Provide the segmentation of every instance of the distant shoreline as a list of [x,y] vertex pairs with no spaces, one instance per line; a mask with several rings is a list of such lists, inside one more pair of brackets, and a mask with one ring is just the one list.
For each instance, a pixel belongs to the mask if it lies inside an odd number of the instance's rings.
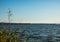
[[[60,24],[60,23],[14,23],[14,22],[11,24]],[[0,22],[0,24],[3,23],[5,24],[6,23],[10,24],[7,22]]]

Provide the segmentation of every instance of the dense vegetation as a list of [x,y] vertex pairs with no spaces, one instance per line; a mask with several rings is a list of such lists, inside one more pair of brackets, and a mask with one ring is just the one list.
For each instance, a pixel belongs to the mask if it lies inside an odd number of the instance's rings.
[[8,30],[6,30],[5,28],[1,30],[0,33],[0,42],[20,42],[19,37],[19,36],[14,33],[16,32],[8,32]]

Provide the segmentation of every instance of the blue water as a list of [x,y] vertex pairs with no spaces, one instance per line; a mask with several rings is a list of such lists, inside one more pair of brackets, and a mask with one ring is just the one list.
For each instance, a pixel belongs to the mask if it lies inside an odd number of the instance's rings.
[[56,35],[54,34],[59,34],[60,30],[60,24],[22,24],[24,23],[20,24],[18,24],[14,23],[16,24],[13,23],[10,25],[7,23],[4,24],[0,23],[0,29],[4,26],[8,28],[6,29],[12,28],[12,30],[16,31],[20,31],[18,32],[25,30],[25,31],[27,34],[31,34],[35,35],[33,34],[40,35],[46,35],[51,34]]
[[[24,31],[26,37],[28,37],[28,36],[33,35],[34,37],[39,37],[40,36],[54,35],[55,36],[56,34],[60,34],[60,24],[29,24],[28,23],[26,24],[26,23],[21,23],[20,25],[19,23],[11,23],[10,25],[9,23],[0,23],[0,31],[4,25],[7,29],[11,29],[12,31],[23,32]],[[43,40],[41,42],[43,41],[44,42],[44,39],[46,39],[43,37]],[[39,39],[37,39],[38,41],[39,42]],[[25,31],[24,30],[25,30]],[[33,39],[32,39],[33,40]],[[30,41],[31,42],[31,41]],[[35,41],[34,42],[35,42]]]

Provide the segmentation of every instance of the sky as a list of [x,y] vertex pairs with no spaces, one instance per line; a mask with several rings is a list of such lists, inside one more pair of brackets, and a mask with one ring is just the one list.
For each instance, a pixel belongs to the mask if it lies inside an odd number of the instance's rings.
[[60,23],[60,1],[58,0],[0,0],[0,22],[8,22],[8,12],[9,10],[7,9],[10,9],[12,14],[11,18],[11,22],[12,22],[16,23],[14,22],[18,23]]

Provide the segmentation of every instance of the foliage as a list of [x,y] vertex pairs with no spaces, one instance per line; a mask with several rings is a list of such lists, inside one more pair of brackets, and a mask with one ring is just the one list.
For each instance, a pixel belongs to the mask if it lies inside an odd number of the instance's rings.
[[19,42],[19,37],[14,33],[16,32],[8,32],[5,28],[1,30],[0,33],[0,42]]

